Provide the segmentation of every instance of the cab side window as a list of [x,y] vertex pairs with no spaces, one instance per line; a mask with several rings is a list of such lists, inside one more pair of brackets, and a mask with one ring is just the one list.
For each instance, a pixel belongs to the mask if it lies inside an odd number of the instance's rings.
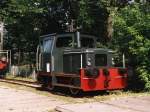
[[51,49],[53,41],[52,39],[47,38],[43,40],[43,51],[46,53],[50,53],[51,51]]
[[82,37],[81,40],[81,47],[90,48],[94,48],[94,40],[91,38]]
[[73,41],[72,37],[59,37],[56,42],[56,46],[57,48],[66,47],[72,47],[73,43]]

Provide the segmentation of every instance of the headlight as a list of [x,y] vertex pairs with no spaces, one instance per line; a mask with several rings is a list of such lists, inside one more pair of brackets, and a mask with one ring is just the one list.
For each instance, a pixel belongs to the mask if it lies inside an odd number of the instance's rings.
[[91,58],[88,58],[87,61],[87,65],[90,66],[92,65]]
[[115,62],[113,57],[112,60],[112,65],[115,65]]

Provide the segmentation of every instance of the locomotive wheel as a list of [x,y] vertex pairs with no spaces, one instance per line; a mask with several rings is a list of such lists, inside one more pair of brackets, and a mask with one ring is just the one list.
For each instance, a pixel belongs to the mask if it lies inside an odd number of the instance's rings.
[[52,77],[49,77],[47,81],[47,88],[46,86],[47,90],[49,90],[50,91],[54,89],[54,87],[52,83]]
[[[69,89],[71,94],[73,95],[77,95],[80,91],[80,89],[72,88],[70,87]],[[71,78],[70,81],[70,85],[74,85],[74,86],[78,84],[75,84],[80,82],[75,82],[77,81],[73,78]]]
[[51,91],[52,90],[54,89],[54,85],[53,87],[52,82],[50,82],[47,86],[46,88]]
[[46,89],[46,84],[41,84],[41,89],[44,90]]
[[41,87],[45,90],[46,90],[50,91],[54,89],[54,86],[52,84],[52,78],[50,77],[44,77],[42,81],[42,83]]
[[76,95],[81,91],[79,89],[71,88],[69,88],[70,91],[72,95]]
[[46,90],[51,91],[54,89],[54,85],[53,87],[52,84],[46,85],[48,84],[43,84],[41,85],[42,89]]

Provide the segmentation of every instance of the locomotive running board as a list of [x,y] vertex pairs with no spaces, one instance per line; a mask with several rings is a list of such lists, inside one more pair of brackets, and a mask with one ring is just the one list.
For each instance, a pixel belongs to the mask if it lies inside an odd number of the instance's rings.
[[74,74],[70,74],[60,73],[56,73],[54,74],[53,75],[53,76],[62,77],[69,77],[73,78],[80,77],[80,75]]
[[78,89],[81,89],[81,87],[71,86],[73,85],[61,84],[53,84],[53,86],[57,86],[66,87]]

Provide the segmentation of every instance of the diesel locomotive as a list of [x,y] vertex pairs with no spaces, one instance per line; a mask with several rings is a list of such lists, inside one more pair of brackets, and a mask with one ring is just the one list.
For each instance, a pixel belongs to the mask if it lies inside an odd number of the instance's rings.
[[112,50],[104,48],[96,48],[96,37],[88,35],[82,34],[81,35],[79,31],[75,33],[55,34],[50,34],[42,36],[40,38],[39,44],[37,48],[36,60],[37,62],[37,79],[41,86],[49,89],[50,90],[55,89],[53,88],[57,86],[70,88],[69,89],[72,94],[76,94],[80,91],[84,91],[84,92],[88,91],[107,90],[123,89],[126,88],[127,84],[127,69],[124,67],[114,67],[113,61],[114,53]]

